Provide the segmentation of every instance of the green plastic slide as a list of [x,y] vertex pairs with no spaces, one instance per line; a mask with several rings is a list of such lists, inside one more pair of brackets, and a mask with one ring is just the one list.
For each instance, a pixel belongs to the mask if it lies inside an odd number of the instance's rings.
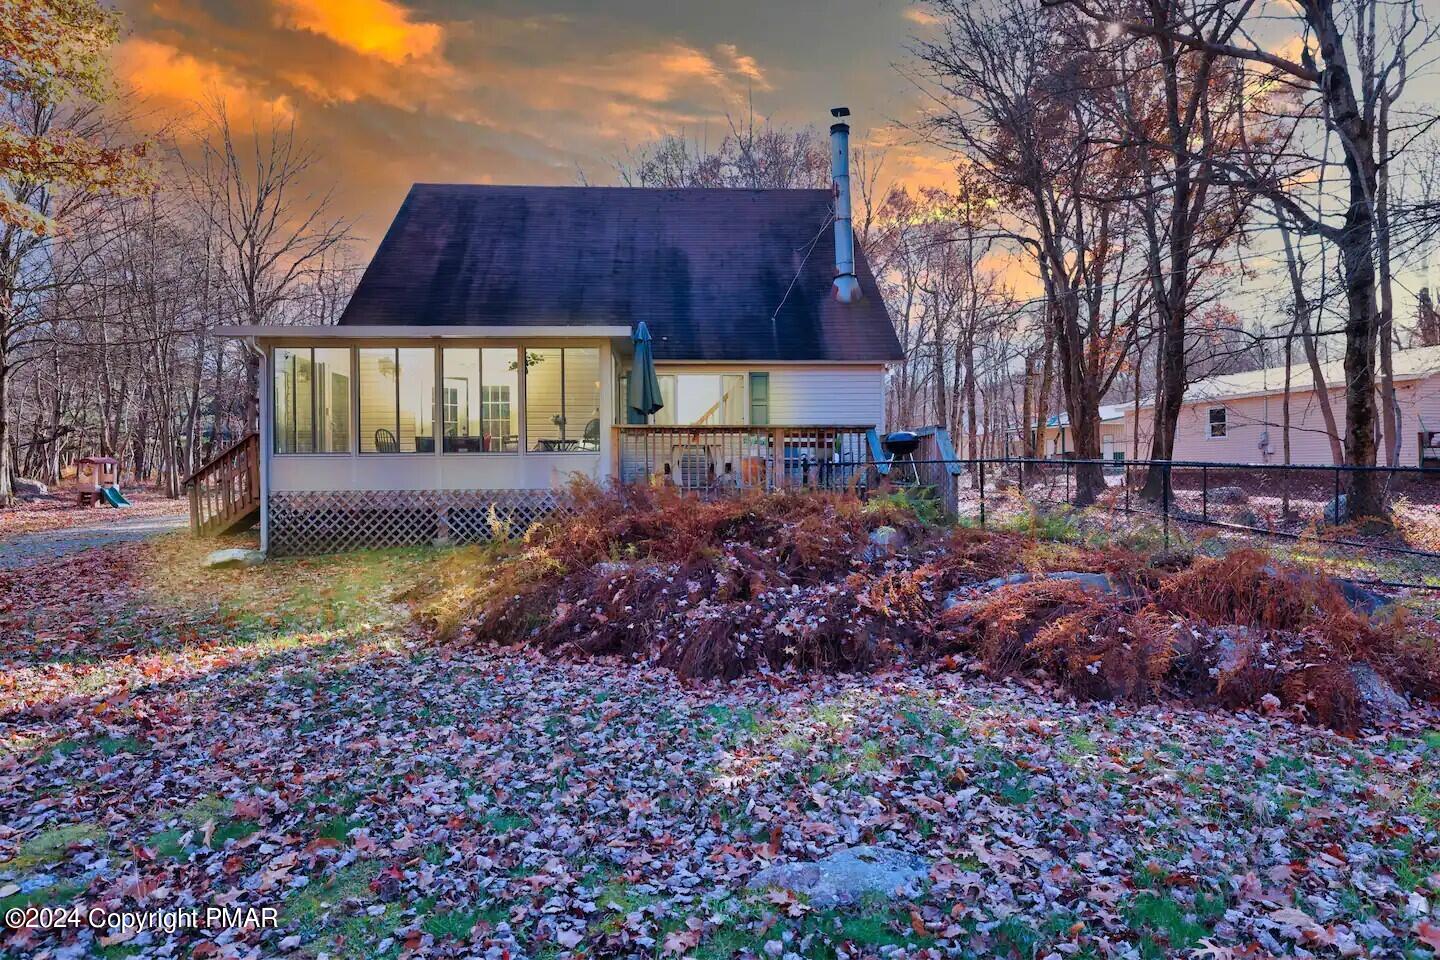
[[100,492],[107,503],[114,508],[118,508],[130,506],[131,504],[121,493],[117,487],[102,487]]

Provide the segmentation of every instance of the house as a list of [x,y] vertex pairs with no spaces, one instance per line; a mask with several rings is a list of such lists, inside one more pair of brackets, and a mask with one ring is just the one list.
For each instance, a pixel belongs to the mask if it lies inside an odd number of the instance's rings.
[[[417,184],[412,187],[336,326],[234,326],[221,331],[249,343],[262,366],[259,435],[191,485],[197,532],[231,524],[206,504],[251,497],[258,511],[263,549],[278,555],[443,540],[472,540],[513,531],[556,505],[570,478],[667,482],[690,488],[804,482],[833,465],[873,459],[883,415],[885,369],[901,351],[875,280],[850,230],[847,111],[838,108],[830,131],[835,190],[718,190]],[[637,325],[647,326],[665,405],[647,419],[625,404]]]
[[[1129,458],[1132,435],[1126,425],[1127,406],[1123,405],[1100,405],[1100,433],[1102,458],[1106,460],[1123,460]],[[1073,439],[1068,414],[1061,412],[1048,417],[1041,437],[1040,456],[1046,459],[1067,459],[1073,457]],[[1022,438],[1018,435],[1011,439],[1011,456],[1023,456]]]
[[[1188,386],[1179,418],[1172,458],[1177,461],[1284,463],[1283,408],[1285,368],[1271,368],[1208,378]],[[1415,466],[1421,462],[1440,466],[1440,347],[1424,347],[1394,352],[1393,361],[1400,443],[1399,465]],[[1297,464],[1329,464],[1335,461],[1309,365],[1302,361],[1292,364],[1290,398],[1290,462]],[[1320,365],[1342,444],[1345,430],[1345,373],[1341,359]],[[1147,454],[1153,415],[1152,399],[1145,399],[1138,408],[1141,456]],[[1134,430],[1134,411],[1126,407],[1127,436]]]

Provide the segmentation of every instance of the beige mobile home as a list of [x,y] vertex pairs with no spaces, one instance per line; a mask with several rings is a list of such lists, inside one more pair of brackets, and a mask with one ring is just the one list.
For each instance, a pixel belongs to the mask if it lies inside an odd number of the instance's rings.
[[[1283,411],[1285,372],[1283,366],[1205,379],[1188,387],[1177,427],[1173,460],[1283,464]],[[1415,466],[1421,463],[1440,466],[1440,347],[1421,347],[1394,353],[1400,465]],[[1335,459],[1309,366],[1301,361],[1291,368],[1290,415],[1291,462],[1297,464],[1330,464]],[[1344,368],[1339,360],[1321,365],[1341,442],[1345,428]],[[1141,457],[1148,452],[1153,411],[1148,400],[1140,406],[1139,431]],[[1126,434],[1134,435],[1134,413],[1126,410]]]

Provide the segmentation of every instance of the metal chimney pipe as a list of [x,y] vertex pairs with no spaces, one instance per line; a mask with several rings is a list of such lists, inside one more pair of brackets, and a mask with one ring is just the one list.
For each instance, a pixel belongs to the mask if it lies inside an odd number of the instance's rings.
[[839,302],[848,304],[860,301],[862,294],[855,272],[854,249],[849,174],[849,126],[842,118],[850,116],[849,108],[843,106],[830,109],[836,121],[830,128],[833,192],[835,200],[834,228],[836,273],[833,294]]

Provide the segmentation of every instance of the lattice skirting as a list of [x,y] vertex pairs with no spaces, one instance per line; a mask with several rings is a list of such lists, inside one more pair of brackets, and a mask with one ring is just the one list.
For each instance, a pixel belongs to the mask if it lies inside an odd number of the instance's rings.
[[378,491],[278,492],[269,496],[269,551],[275,556],[304,555],[411,545],[473,543],[522,536],[533,524],[559,510],[571,510],[569,499],[561,492],[549,490],[481,490],[473,491]]

